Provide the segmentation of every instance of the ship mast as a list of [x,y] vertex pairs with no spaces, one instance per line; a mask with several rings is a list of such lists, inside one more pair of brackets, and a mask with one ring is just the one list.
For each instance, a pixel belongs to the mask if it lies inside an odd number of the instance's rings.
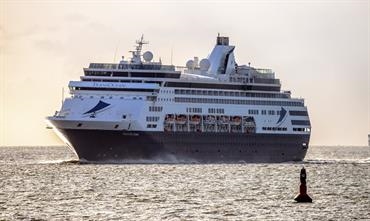
[[136,42],[137,46],[135,48],[137,49],[134,51],[129,51],[131,52],[133,57],[131,59],[131,63],[141,63],[141,53],[142,47],[144,44],[148,44],[149,43],[148,41],[144,41],[144,36],[142,35],[140,39],[141,40],[136,40]]

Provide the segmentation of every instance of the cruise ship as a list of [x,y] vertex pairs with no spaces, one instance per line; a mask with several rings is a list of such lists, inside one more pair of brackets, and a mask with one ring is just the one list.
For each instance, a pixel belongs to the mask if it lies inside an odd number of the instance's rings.
[[68,86],[70,94],[63,102],[61,109],[47,119],[49,124],[56,132],[77,155],[80,160],[92,162],[125,162],[129,163],[152,162],[175,163],[274,163],[290,161],[302,161],[308,149],[311,130],[309,115],[303,99],[292,97],[290,91],[282,90],[280,81],[272,70],[237,64],[234,55],[235,46],[229,45],[229,38],[218,35],[213,50],[207,58],[200,59],[195,57],[187,61],[184,67],[162,64],[161,60],[153,61],[153,52],[147,51],[142,53],[144,44],[149,44],[141,37],[132,53],[132,57],[125,60],[123,56],[119,63],[91,63],[88,67],[83,69],[84,74],[79,81],[70,81]]

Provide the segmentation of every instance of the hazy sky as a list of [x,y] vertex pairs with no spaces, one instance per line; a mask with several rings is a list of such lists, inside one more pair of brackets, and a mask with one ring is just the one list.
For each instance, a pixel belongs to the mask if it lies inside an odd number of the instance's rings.
[[150,43],[146,48],[153,52],[156,60],[160,57],[164,63],[169,63],[173,48],[173,64],[184,65],[187,60],[195,56],[202,58],[207,57],[214,45],[217,32],[230,37],[230,43],[236,46],[235,53],[238,64],[246,64],[250,61],[252,66],[273,69],[282,82],[283,89],[292,91],[293,96],[305,98],[312,123],[312,132],[311,145],[367,145],[367,135],[370,131],[370,79],[369,74],[370,52],[370,1],[203,1],[88,1],[38,1],[0,0],[0,145],[42,145],[61,144],[51,130],[45,129],[45,117],[52,114],[61,107],[61,87],[67,88],[68,80],[78,80],[83,73],[82,68],[93,62],[116,62],[122,54],[128,57],[128,51],[133,49],[134,41],[143,34]]

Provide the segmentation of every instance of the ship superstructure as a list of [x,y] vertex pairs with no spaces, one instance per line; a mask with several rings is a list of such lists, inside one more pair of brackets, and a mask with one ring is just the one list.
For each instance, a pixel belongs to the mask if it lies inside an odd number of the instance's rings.
[[109,161],[138,162],[142,160],[161,160],[161,162],[197,162],[201,163],[224,162],[271,162],[298,161],[303,159],[308,148],[311,126],[307,110],[303,99],[291,97],[291,91],[282,91],[280,80],[275,78],[274,71],[267,69],[258,69],[248,65],[237,65],[234,55],[235,46],[230,46],[228,37],[218,36],[215,46],[208,58],[200,60],[196,57],[186,63],[186,67],[177,67],[153,61],[153,54],[149,51],[141,54],[143,45],[147,43],[141,38],[132,54],[132,58],[128,60],[123,59],[118,63],[91,63],[88,68],[84,68],[84,74],[79,81],[70,81],[69,86],[71,96],[64,100],[61,110],[48,119],[54,128],[59,131],[68,144],[75,150],[79,158],[91,161]]

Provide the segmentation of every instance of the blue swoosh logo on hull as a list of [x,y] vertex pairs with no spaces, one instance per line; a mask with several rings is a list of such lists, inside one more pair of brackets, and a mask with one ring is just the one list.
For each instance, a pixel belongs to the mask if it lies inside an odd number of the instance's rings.
[[107,103],[106,103],[100,100],[98,104],[88,111],[83,114],[87,114],[95,112],[107,107],[110,105],[112,105]]
[[282,106],[281,108],[280,115],[279,119],[276,124],[278,124],[283,121],[283,120],[285,117],[287,113],[287,112]]

